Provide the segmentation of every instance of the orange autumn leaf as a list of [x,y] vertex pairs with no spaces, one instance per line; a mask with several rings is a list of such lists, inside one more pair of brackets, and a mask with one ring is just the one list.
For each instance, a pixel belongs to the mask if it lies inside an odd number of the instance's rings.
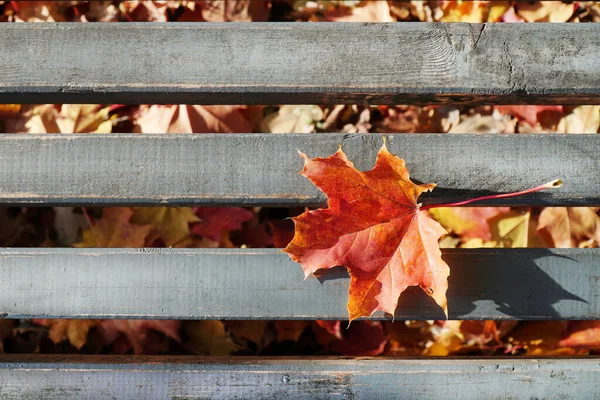
[[600,348],[600,321],[596,320],[592,320],[590,321],[569,321],[568,326],[569,335],[559,341],[559,346],[564,347],[587,348]]
[[103,209],[101,218],[93,223],[90,229],[84,230],[82,234],[82,242],[73,245],[77,247],[120,248],[130,247],[135,248],[144,247],[146,239],[152,230],[152,225],[137,225],[130,223],[133,212],[131,208],[123,207],[116,207]]
[[389,152],[384,144],[378,154],[375,168],[366,172],[357,171],[341,149],[331,157],[310,159],[300,152],[306,163],[301,173],[309,179],[328,196],[328,208],[308,211],[293,219],[295,224],[295,235],[292,241],[284,250],[294,261],[301,263],[307,277],[318,270],[341,266],[348,268],[351,277],[348,306],[350,320],[370,315],[379,310],[393,314],[397,306],[399,296],[409,286],[419,286],[436,301],[447,315],[447,304],[446,293],[448,285],[449,267],[441,258],[438,240],[447,231],[425,212],[421,212],[417,199],[420,194],[433,189],[435,184],[416,185],[411,181],[404,161]]
[[33,322],[39,325],[44,326],[49,328],[48,333],[51,340],[56,344],[64,341],[68,339],[71,344],[79,350],[86,344],[89,330],[93,327],[99,324],[100,321],[96,320],[76,319],[34,319]]
[[212,240],[218,241],[223,232],[227,232],[241,229],[243,223],[251,219],[254,215],[252,211],[239,207],[200,207],[195,209],[195,213],[199,217],[200,222],[194,223],[190,231],[196,235],[205,237]]

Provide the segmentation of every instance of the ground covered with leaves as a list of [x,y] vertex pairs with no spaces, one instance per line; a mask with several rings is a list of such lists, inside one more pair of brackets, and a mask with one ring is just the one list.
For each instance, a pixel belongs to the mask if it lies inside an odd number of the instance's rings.
[[[9,353],[163,354],[318,355],[331,354],[354,355],[554,355],[597,354],[600,349],[600,321],[548,321],[544,322],[490,321],[405,321],[387,322],[354,321],[348,329],[346,321],[205,321],[125,320],[42,320],[0,320],[0,350]],[[39,105],[0,105],[0,132],[26,133],[237,133],[260,132],[276,134],[334,132],[357,133],[492,133],[501,134],[550,133],[598,134],[600,125],[599,106],[393,106],[319,105],[241,106],[157,105],[94,105],[47,104]],[[215,1],[0,1],[0,21],[7,23],[56,21],[60,22],[197,21],[286,21],[389,22],[400,21],[481,22],[600,22],[599,2],[421,1],[373,1],[225,0]],[[298,217],[305,209],[217,207],[93,208],[0,207],[0,247],[164,247],[187,248],[286,247],[293,237],[294,227],[290,217]],[[516,247],[594,248],[600,246],[600,217],[598,208],[566,208],[452,207],[426,211],[449,232],[440,239],[441,248]]]

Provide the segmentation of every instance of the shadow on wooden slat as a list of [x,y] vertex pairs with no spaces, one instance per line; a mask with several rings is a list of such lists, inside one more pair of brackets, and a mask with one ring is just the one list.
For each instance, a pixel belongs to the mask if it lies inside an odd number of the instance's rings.
[[[448,299],[449,319],[487,319],[498,319],[498,313],[504,313],[507,319],[560,319],[566,316],[554,307],[566,299],[587,304],[588,302],[570,291],[578,288],[578,283],[563,279],[558,279],[563,282],[570,282],[570,290],[563,288],[557,281],[558,276],[551,276],[546,270],[554,274],[561,270],[564,276],[576,276],[582,274],[568,274],[571,269],[578,268],[579,261],[558,254],[548,249],[507,249],[506,256],[496,257],[486,256],[486,249],[457,249],[443,252],[443,258],[449,264],[451,271],[449,282]],[[395,314],[395,319],[446,319],[445,315],[433,300],[418,287],[410,287],[400,297],[399,304]],[[334,279],[348,279],[348,274],[344,267],[336,267],[318,278],[322,282]],[[552,266],[543,260],[548,257],[552,257]],[[560,268],[556,268],[556,260],[560,258]],[[498,254],[498,249],[493,249],[494,254]]]

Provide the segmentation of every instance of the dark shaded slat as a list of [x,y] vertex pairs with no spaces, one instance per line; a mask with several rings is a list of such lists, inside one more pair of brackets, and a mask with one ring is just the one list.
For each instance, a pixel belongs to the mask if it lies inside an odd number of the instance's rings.
[[[349,279],[344,269],[330,271],[321,282],[315,278],[304,280],[302,268],[277,249],[157,249],[5,249],[0,254],[0,311],[4,317],[16,318],[49,317],[110,318],[243,319],[347,319],[346,305]],[[468,249],[444,251],[443,257],[451,267],[448,296],[450,319],[600,319],[600,291],[597,284],[600,268],[600,249]],[[444,319],[443,314],[436,304],[418,288],[412,288],[401,296],[396,319]],[[385,318],[380,312],[374,318]]]
[[519,103],[600,104],[600,27],[596,24],[433,24],[412,22],[388,24],[339,23],[280,23],[226,24],[160,23],[62,24],[0,24],[0,103],[138,103],[248,104],[381,103]]
[[[298,148],[310,157],[332,155],[340,145],[360,170],[371,169],[383,141],[380,135],[307,134],[159,135],[112,134],[108,135],[0,135],[0,202],[7,204],[104,205],[306,205],[324,204],[326,198],[309,180],[299,175],[303,162],[297,152]],[[406,159],[411,176],[416,181],[437,183],[438,187],[421,198],[424,204],[458,201],[486,194],[519,191],[559,178],[564,181],[564,187],[517,198],[485,201],[478,204],[539,205],[600,205],[600,135],[443,135],[428,134],[416,135],[398,134],[389,136],[388,147],[394,153]]]
[[600,397],[600,366],[597,359],[582,358],[578,359],[430,359],[304,358],[300,359],[278,358],[257,359],[248,357],[226,358],[172,357],[64,356],[4,356],[0,366],[0,397],[5,398],[34,399],[173,399],[210,398],[229,399],[252,398],[325,399],[373,399],[414,398],[445,399],[449,398],[478,399],[491,396],[498,399],[569,398],[593,399]]

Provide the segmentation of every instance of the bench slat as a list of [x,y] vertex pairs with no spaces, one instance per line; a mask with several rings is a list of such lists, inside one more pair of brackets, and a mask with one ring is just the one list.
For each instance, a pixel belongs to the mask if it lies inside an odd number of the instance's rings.
[[[297,153],[298,148],[311,157],[332,155],[340,145],[360,170],[371,169],[383,141],[380,135],[308,134],[242,134],[155,135],[120,134],[98,135],[0,135],[0,202],[5,204],[84,205],[263,205],[267,206],[324,204],[326,198],[307,179],[297,174],[304,163]],[[388,136],[388,149],[406,160],[412,178],[417,181],[438,183],[437,189],[421,197],[424,204],[458,201],[486,194],[519,191],[559,178],[564,181],[563,187],[516,198],[482,202],[478,205],[600,205],[600,135],[559,135],[547,134],[525,135],[397,134]]]
[[[262,319],[347,319],[348,274],[341,268],[330,272],[321,283],[315,278],[304,280],[302,269],[278,249],[148,249],[4,249],[0,254],[0,311],[3,317],[16,318],[49,317],[72,318]],[[600,298],[597,283],[600,267],[600,249],[453,249],[443,251],[443,257],[451,267],[449,296],[450,319],[600,319]],[[418,288],[412,288],[401,296],[395,319],[444,319],[443,314],[435,303]],[[373,317],[380,320],[384,315],[380,312]]]
[[598,398],[600,394],[600,367],[597,359],[542,359],[500,358],[488,359],[442,358],[430,359],[348,358],[340,359],[331,357],[309,358],[275,358],[231,357],[227,358],[197,357],[184,357],[52,356],[36,355],[37,357],[4,355],[0,366],[0,394],[3,398],[60,399],[135,399],[146,398],[159,399],[220,398],[224,399],[257,398],[324,399],[386,398],[477,399],[490,395],[495,398],[527,399],[536,398]]
[[436,24],[411,22],[386,24],[340,23],[226,23],[152,23],[70,24],[64,23],[0,24],[0,103],[132,103],[253,104],[426,103],[600,104],[600,26],[596,24]]

